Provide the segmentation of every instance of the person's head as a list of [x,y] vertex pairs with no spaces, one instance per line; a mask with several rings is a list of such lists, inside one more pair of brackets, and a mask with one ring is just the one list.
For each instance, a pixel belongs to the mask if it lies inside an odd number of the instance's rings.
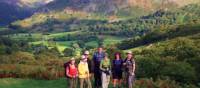
[[108,54],[106,53],[104,58],[105,60],[109,59],[108,56]]
[[132,59],[133,56],[132,51],[128,51],[127,54],[127,59]]
[[103,47],[98,47],[98,51],[99,53],[103,52]]
[[89,51],[85,51],[84,54],[85,58],[88,58],[89,56]]
[[81,57],[81,61],[86,62],[87,62],[87,57],[86,59],[85,55],[82,55]]
[[121,55],[118,51],[116,54],[115,52],[115,59],[121,59]]
[[71,64],[75,64],[75,58],[73,56],[70,60]]

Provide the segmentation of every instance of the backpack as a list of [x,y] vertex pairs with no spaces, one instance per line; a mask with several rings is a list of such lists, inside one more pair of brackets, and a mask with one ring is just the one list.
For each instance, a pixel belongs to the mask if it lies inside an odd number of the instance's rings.
[[[132,65],[135,64],[135,60],[131,59],[130,61]],[[127,72],[128,69],[125,65],[125,69]],[[124,63],[126,63],[127,59],[126,60],[125,58]]]
[[70,63],[70,61],[69,61],[65,63],[64,64],[65,76],[68,77],[66,74],[66,68],[68,68]]

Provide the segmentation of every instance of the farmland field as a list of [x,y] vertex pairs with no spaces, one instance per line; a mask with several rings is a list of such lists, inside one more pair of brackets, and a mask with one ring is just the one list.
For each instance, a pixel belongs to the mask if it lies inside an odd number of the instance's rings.
[[[34,45],[38,45],[41,44],[51,48],[52,47],[57,47],[58,49],[61,53],[63,52],[65,48],[70,48],[72,43],[76,43],[77,41],[78,40],[72,41],[48,41],[54,38],[63,37],[69,34],[75,34],[80,32],[76,31],[73,31],[75,32],[71,32],[55,33],[44,34],[40,33],[20,33],[16,34],[6,35],[5,36],[15,40],[23,40],[30,41],[29,43]],[[126,39],[125,37],[123,38],[115,36],[104,36],[103,45],[110,45],[119,43],[125,39]],[[96,40],[91,41],[85,42],[85,45],[95,47],[99,46],[98,45],[98,41]]]

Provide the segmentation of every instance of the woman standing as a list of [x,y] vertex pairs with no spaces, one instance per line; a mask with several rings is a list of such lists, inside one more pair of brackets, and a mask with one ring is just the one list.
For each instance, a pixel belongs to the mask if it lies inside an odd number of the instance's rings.
[[89,70],[87,60],[84,55],[83,55],[81,60],[79,64],[78,63],[78,68],[80,83],[80,88],[84,88],[84,85],[86,82],[87,88],[92,88],[89,77]]
[[71,59],[67,67],[66,68],[66,74],[69,79],[70,87],[71,88],[76,88],[77,78],[78,74],[78,70],[75,64],[75,58],[71,58]]
[[135,61],[133,55],[131,51],[128,51],[127,54],[127,56],[123,64],[125,66],[126,80],[126,84],[128,84],[128,88],[133,88],[134,81],[135,75]]
[[111,65],[110,58],[109,60],[107,56],[105,56],[105,57],[100,63],[100,69],[102,72],[101,76],[102,84],[102,88],[108,88],[109,83],[110,81],[111,69]]
[[113,83],[113,87],[116,88],[116,87],[118,83],[118,87],[122,86],[121,85],[122,79],[122,74],[123,60],[121,58],[121,54],[119,53],[115,53],[115,58],[112,62],[112,69]]

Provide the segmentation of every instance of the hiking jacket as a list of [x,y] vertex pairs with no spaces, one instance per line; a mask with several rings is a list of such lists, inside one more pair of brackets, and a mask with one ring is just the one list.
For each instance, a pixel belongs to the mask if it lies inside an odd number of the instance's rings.
[[79,78],[85,78],[89,77],[89,72],[88,63],[86,62],[82,62],[82,61],[78,64],[78,68]]

